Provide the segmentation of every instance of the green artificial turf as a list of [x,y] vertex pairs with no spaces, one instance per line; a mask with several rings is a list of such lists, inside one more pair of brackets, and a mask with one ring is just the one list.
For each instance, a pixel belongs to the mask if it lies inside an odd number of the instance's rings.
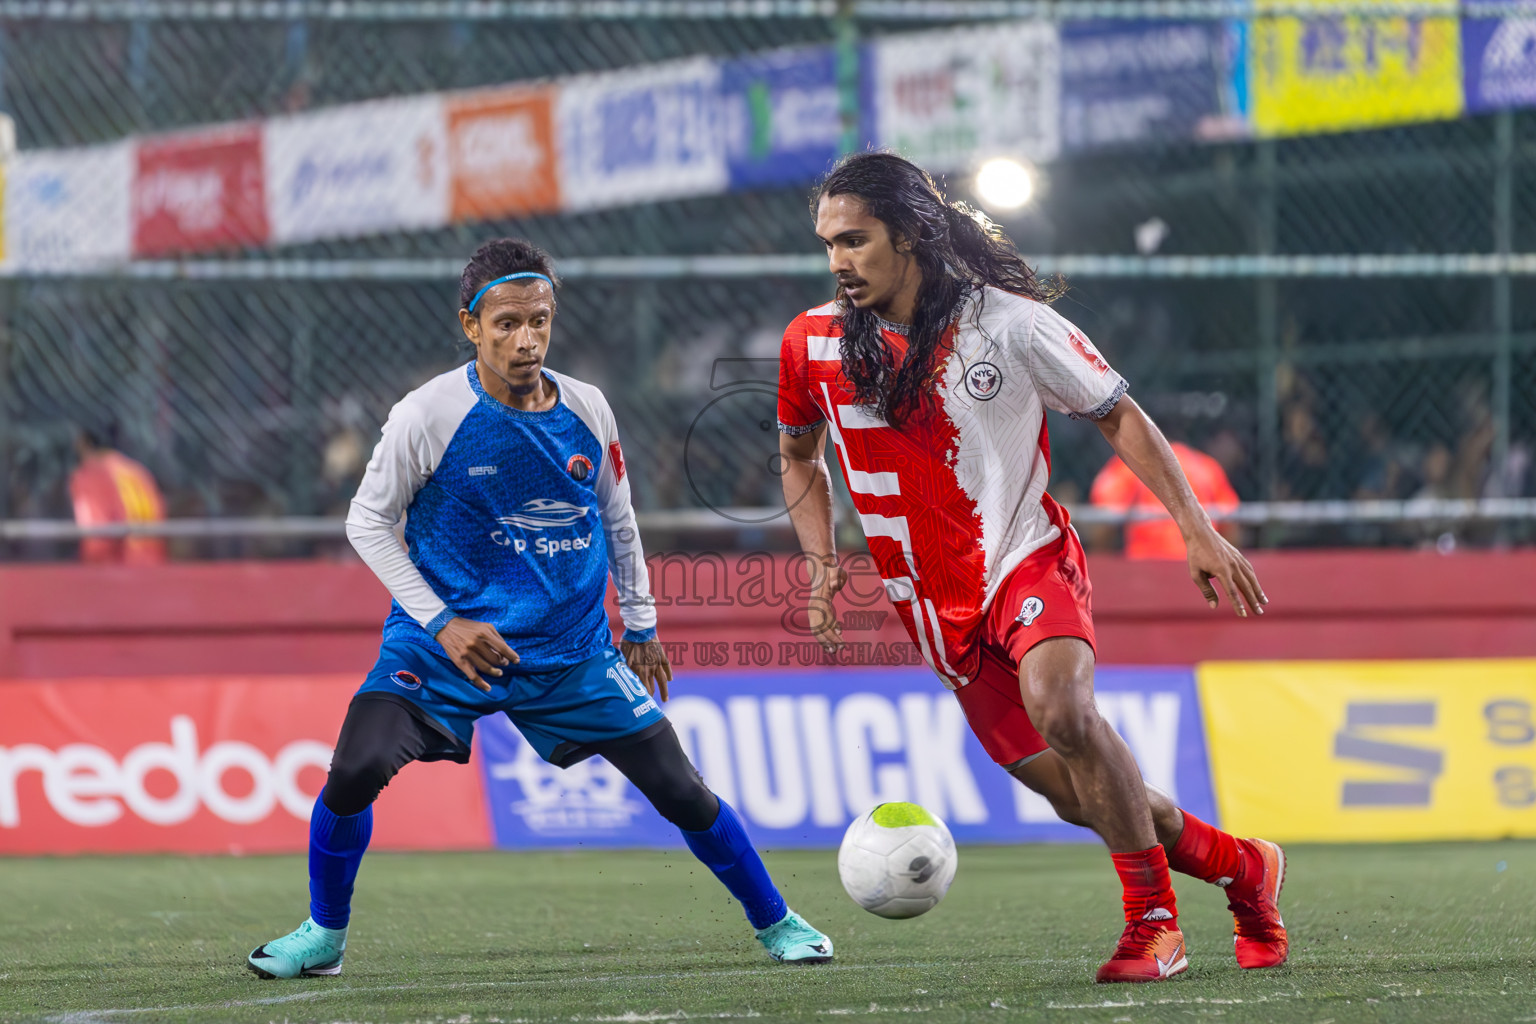
[[685,1019],[1118,1022],[1123,1021],[1536,1021],[1536,843],[1294,847],[1282,906],[1294,940],[1289,964],[1269,971],[1241,972],[1231,956],[1231,924],[1218,889],[1176,875],[1192,967],[1184,978],[1158,985],[1094,986],[1090,978],[1119,935],[1118,889],[1105,852],[1090,846],[963,847],[958,877],[944,904],[919,920],[886,921],[861,912],[840,892],[831,851],[770,853],[766,859],[793,906],[835,939],[837,962],[816,967],[768,962],[734,903],[686,852],[370,854],[362,868],[344,974],[338,977],[263,982],[243,969],[248,950],[295,927],[306,914],[302,857],[196,858],[166,857],[0,859],[0,1021],[114,1022],[225,1021],[637,1022]]

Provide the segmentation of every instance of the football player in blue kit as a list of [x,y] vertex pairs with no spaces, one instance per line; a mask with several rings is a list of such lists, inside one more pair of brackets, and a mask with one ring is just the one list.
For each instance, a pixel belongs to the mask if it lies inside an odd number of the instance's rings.
[[[555,311],[556,278],[548,254],[522,240],[500,239],[481,246],[461,274],[459,319],[477,358],[413,390],[392,409],[347,517],[348,539],[393,595],[378,660],[348,707],[325,785],[311,814],[309,854],[310,917],[292,933],[259,946],[248,957],[248,967],[263,978],[339,974],[346,948],[353,883],[371,834],[371,805],[396,772],[412,761],[468,761],[474,720],[503,711],[544,759],[562,768],[600,753],[680,830],[686,844],[739,901],[768,954],[777,961],[830,961],[833,943],[786,906],[734,810],[705,786],[657,702],[667,700],[671,668],[656,635],[656,619],[614,416],[598,388],[544,368]],[[626,631],[616,650],[603,603],[611,573]],[[392,532],[404,517],[407,551]]]

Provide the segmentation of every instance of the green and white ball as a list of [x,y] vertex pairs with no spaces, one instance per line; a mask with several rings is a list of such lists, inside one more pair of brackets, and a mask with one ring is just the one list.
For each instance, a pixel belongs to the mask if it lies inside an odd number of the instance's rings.
[[943,822],[919,805],[902,802],[880,804],[850,824],[839,849],[838,868],[843,887],[857,904],[878,916],[895,919],[915,917],[929,911],[941,901],[953,881],[957,865],[957,853],[953,838]]

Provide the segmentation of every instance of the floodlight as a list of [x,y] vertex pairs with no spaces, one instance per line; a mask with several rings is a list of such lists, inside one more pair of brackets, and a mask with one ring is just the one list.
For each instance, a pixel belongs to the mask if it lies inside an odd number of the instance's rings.
[[1004,210],[1013,210],[1021,208],[1029,202],[1034,192],[1034,170],[1022,162],[1011,158],[1000,157],[987,160],[980,166],[975,179],[975,192],[982,203],[989,208]]

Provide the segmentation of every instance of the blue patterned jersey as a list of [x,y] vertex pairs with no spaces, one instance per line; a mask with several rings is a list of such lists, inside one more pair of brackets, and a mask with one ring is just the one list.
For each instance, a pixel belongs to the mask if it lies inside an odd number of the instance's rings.
[[[347,536],[395,598],[384,628],[384,639],[411,641],[442,654],[434,636],[454,616],[494,624],[528,670],[570,665],[587,659],[613,643],[604,606],[608,577],[613,574],[629,639],[654,637],[655,615],[613,413],[598,388],[545,369],[560,396],[551,410],[524,413],[486,394],[472,362],[433,379],[404,398],[392,410],[348,514]],[[406,550],[392,532],[403,517]]]

